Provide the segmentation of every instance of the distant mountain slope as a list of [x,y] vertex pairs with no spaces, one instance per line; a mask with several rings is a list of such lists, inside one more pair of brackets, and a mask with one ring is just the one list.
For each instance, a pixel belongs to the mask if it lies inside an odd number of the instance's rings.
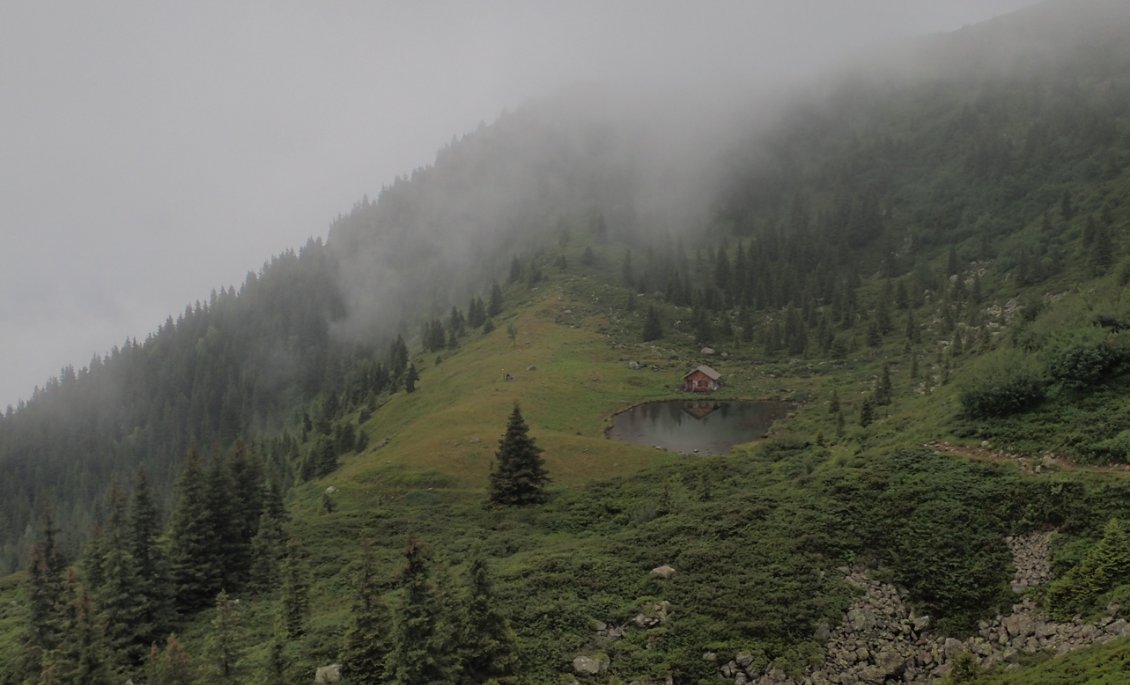
[[[1114,254],[1121,250],[1122,184],[1130,157],[1130,71],[1124,2],[1049,3],[961,31],[919,41],[839,80],[831,92],[805,99],[767,133],[751,113],[745,144],[734,143],[744,133],[707,130],[718,118],[682,103],[667,103],[680,117],[642,116],[640,103],[625,105],[613,94],[584,91],[532,104],[445,147],[433,165],[415,172],[335,220],[327,240],[277,258],[235,292],[229,290],[171,320],[143,343],[130,343],[84,370],[65,372],[0,422],[0,568],[11,568],[22,559],[35,510],[53,502],[72,541],[80,541],[95,518],[93,505],[114,475],[123,480],[142,463],[165,492],[184,453],[193,444],[206,450],[292,428],[326,396],[345,396],[359,365],[383,362],[389,341],[485,290],[517,254],[528,263],[545,244],[602,225],[606,236],[656,258],[646,268],[663,274],[660,257],[681,236],[691,253],[701,249],[702,226],[711,225],[714,239],[747,241],[753,271],[764,279],[747,304],[763,310],[803,304],[802,292],[818,293],[825,302],[873,274],[914,275],[951,245],[961,261],[997,259],[990,272],[1013,292],[1057,278],[1081,279],[1095,258],[1081,240],[1090,216],[1112,235]],[[654,290],[668,286],[657,277],[638,281]],[[719,312],[731,301],[715,297],[708,308]],[[928,275],[914,283],[929,290]]]
[[[417,324],[483,293],[516,255],[528,256],[569,227],[607,220],[610,236],[623,234],[633,202],[634,154],[624,147],[632,144],[603,115],[553,99],[527,107],[442,149],[433,164],[383,190],[377,202],[362,201],[332,224],[328,241],[312,240],[298,252],[285,252],[249,276],[238,292],[229,288],[171,318],[143,342],[129,341],[80,370],[66,369],[0,422],[0,571],[10,571],[24,560],[32,521],[45,506],[54,507],[72,553],[98,519],[93,506],[113,478],[125,483],[143,465],[160,493],[167,493],[184,454],[192,447],[210,451],[296,427],[318,397],[348,394],[353,402],[364,400],[373,387],[347,389],[346,385],[370,382],[361,365],[383,362],[388,345],[399,333],[414,334]],[[295,454],[276,476],[286,482],[294,479]]]
[[[305,541],[312,581],[310,630],[279,649],[297,675],[338,659],[350,605],[344,598],[363,535],[374,543],[379,592],[396,602],[405,538],[417,534],[434,545],[446,609],[462,601],[449,582],[479,540],[498,579],[497,603],[519,634],[523,674],[538,683],[565,679],[582,653],[624,680],[710,682],[740,655],[749,672],[801,674],[819,660],[822,639],[852,600],[843,570],[861,563],[900,589],[937,635],[962,635],[1012,601],[1005,536],[1054,526],[1067,542],[1053,552],[1056,573],[1066,577],[1111,517],[1129,518],[1130,408],[1130,307],[1123,294],[1130,277],[1130,59],[1121,40],[1129,13],[1122,2],[1055,2],[903,48],[779,107],[785,113],[769,129],[753,114],[736,131],[701,130],[719,118],[704,113],[686,129],[608,96],[584,92],[532,104],[445,147],[436,160],[335,220],[328,238],[274,259],[236,291],[230,289],[81,371],[68,371],[0,421],[0,565],[21,565],[39,507],[54,502],[73,553],[99,514],[107,484],[144,463],[162,496],[188,448],[216,454],[242,438],[275,482],[292,485],[287,532]],[[796,410],[763,445],[718,459],[687,458],[604,439],[606,416],[629,403],[674,396],[678,376],[702,361],[718,366],[733,396],[788,398]],[[521,511],[482,506],[496,438],[514,401],[520,402],[554,478],[550,503]],[[252,645],[236,670],[248,678],[265,669],[278,592],[237,592],[250,620],[236,631]],[[966,410],[967,386],[1034,369],[1017,391],[1006,383],[1003,416]],[[2,583],[0,659],[21,650],[15,631],[23,610],[13,583]],[[212,616],[203,597],[177,619],[191,654],[204,654]],[[503,282],[492,318],[463,324],[494,288]],[[677,570],[664,579],[650,573],[662,563]],[[652,318],[662,338],[643,334]]]

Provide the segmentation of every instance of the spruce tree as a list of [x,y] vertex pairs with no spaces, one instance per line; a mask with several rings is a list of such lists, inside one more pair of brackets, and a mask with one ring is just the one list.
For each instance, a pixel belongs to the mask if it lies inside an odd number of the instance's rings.
[[739,327],[741,331],[741,341],[744,343],[749,343],[753,341],[754,337],[754,329],[748,307],[743,306],[739,313]]
[[280,576],[280,565],[285,556],[287,538],[285,530],[286,513],[282,498],[277,488],[273,483],[263,487],[263,505],[256,533],[252,541],[252,559],[249,577],[249,589],[256,592],[268,592],[278,587]]
[[242,657],[243,648],[240,640],[241,606],[238,600],[234,600],[222,589],[216,597],[215,614],[211,622],[211,630],[207,638],[205,649],[206,669],[210,677],[209,682],[228,683],[242,682],[238,672],[238,663]]
[[490,501],[495,504],[514,505],[538,504],[547,501],[545,487],[550,479],[545,470],[540,450],[529,435],[527,426],[521,414],[519,406],[515,404],[504,435],[500,441],[490,476],[489,495]]
[[1085,613],[1090,610],[1096,598],[1117,586],[1130,582],[1130,538],[1118,519],[1110,519],[1106,525],[1100,540],[1087,551],[1079,563],[1049,586],[1047,596],[1049,610],[1053,617],[1065,620],[1075,613]]
[[864,398],[861,405],[859,425],[864,428],[868,427],[874,420],[875,406],[875,401],[871,396]]
[[360,566],[356,575],[351,620],[346,636],[341,658],[346,676],[350,682],[359,685],[379,685],[384,681],[386,660],[390,650],[389,635],[390,620],[388,610],[381,599],[372,546],[367,536],[363,534],[361,540],[361,553]]
[[451,642],[448,637],[435,587],[430,578],[428,549],[411,537],[406,549],[406,564],[400,579],[404,594],[394,622],[392,645],[386,673],[393,685],[418,685],[454,682],[457,665],[454,661]]
[[467,324],[470,328],[475,329],[479,328],[485,321],[486,317],[486,312],[485,307],[481,299],[476,296],[472,296],[468,305]]
[[503,295],[500,287],[497,281],[492,281],[491,289],[487,311],[488,318],[497,316],[502,312],[503,306]]
[[663,336],[662,325],[657,312],[654,306],[649,306],[643,328],[642,339],[645,342],[656,340]]
[[881,375],[876,385],[874,395],[876,405],[881,406],[890,405],[892,397],[892,384],[889,364],[884,363],[882,369]]
[[127,520],[125,497],[116,483],[111,483],[109,514],[106,531],[106,551],[102,568],[103,582],[93,596],[108,648],[117,667],[128,669],[141,664],[145,655],[145,647],[151,639],[151,627],[143,623],[144,599],[139,591],[140,582],[136,560],[133,555]]
[[260,682],[264,685],[290,685],[287,675],[289,664],[285,649],[286,641],[285,636],[276,636],[270,643],[268,649],[267,664],[264,675]]
[[83,547],[82,554],[79,564],[83,575],[85,587],[89,590],[96,590],[103,583],[102,570],[105,554],[105,535],[104,528],[101,523],[97,523],[87,542]]
[[309,613],[309,589],[310,583],[305,552],[299,540],[291,538],[287,543],[287,550],[282,580],[282,615],[286,636],[290,639],[296,639],[305,634],[307,620]]
[[251,543],[257,531],[259,518],[263,507],[263,473],[260,459],[247,448],[241,441],[237,442],[227,465],[231,505],[229,510],[232,518],[229,530],[230,540],[227,552],[228,557],[227,570],[228,576],[225,582],[225,589],[233,591],[243,587],[247,581],[251,562]]
[[76,680],[82,655],[79,636],[80,606],[78,599],[78,580],[75,571],[70,569],[64,585],[61,610],[59,618],[60,639],[57,647],[43,654],[39,675],[39,683],[65,683],[82,682]]
[[163,685],[193,685],[193,674],[188,655],[183,648],[176,635],[168,635],[164,650],[158,648],[156,644],[152,644],[145,671],[147,682],[152,684],[159,683]]
[[137,592],[141,600],[141,608],[138,631],[143,650],[152,642],[166,635],[173,618],[173,604],[167,564],[163,548],[159,542],[161,531],[161,514],[152,497],[144,469],[139,469],[128,511],[128,528],[129,542],[137,573]]
[[207,491],[208,487],[197,454],[191,451],[175,486],[176,500],[169,527],[169,563],[176,608],[180,614],[189,615],[210,605],[221,586],[222,566],[216,552],[216,533],[212,514],[208,507],[211,501]]
[[66,605],[64,570],[67,563],[58,550],[57,537],[59,530],[56,526],[53,512],[49,507],[43,513],[43,525],[39,542],[33,544],[30,557],[27,592],[27,617],[28,621],[24,670],[30,675],[39,671],[43,664],[43,655],[57,648],[61,641]]
[[414,364],[410,363],[407,369],[405,380],[405,390],[407,393],[411,393],[415,392],[415,384],[419,379],[419,375]]
[[461,628],[460,651],[461,661],[460,682],[469,685],[487,682],[491,679],[514,675],[517,667],[517,649],[516,638],[504,616],[497,610],[498,603],[493,591],[492,582],[481,549],[476,549],[471,556],[468,569],[468,595],[460,624]]
[[[246,544],[240,539],[241,521],[238,514],[228,461],[223,455],[213,455],[205,475],[206,487],[206,507],[211,520],[210,527],[214,531],[213,554],[220,568],[220,578],[217,592],[221,589],[239,589],[241,576],[246,569],[246,559],[249,555],[249,539]],[[214,600],[214,593],[208,600],[207,605],[211,606]]]
[[84,589],[76,597],[74,630],[70,639],[74,641],[78,656],[77,667],[75,673],[75,682],[92,685],[106,685],[111,682],[108,664],[109,660],[105,648],[101,627],[97,622],[92,601]]
[[596,258],[590,246],[586,246],[582,253],[580,260],[583,265],[587,266],[591,266],[595,264]]
[[407,366],[409,356],[407,346],[401,335],[398,335],[397,339],[390,345],[389,362],[390,372],[394,378],[399,376]]

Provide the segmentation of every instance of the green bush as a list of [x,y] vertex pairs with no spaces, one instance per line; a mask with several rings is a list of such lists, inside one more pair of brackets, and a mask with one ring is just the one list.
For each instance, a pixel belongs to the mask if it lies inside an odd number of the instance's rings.
[[972,418],[988,418],[1005,416],[1023,411],[1040,403],[1045,398],[1045,381],[1037,366],[1032,359],[1014,350],[1006,350],[985,356],[971,367],[960,384],[960,402],[965,413]]
[[1114,463],[1126,463],[1130,458],[1130,430],[1123,430],[1114,436],[1083,447],[1080,451],[1089,463],[1109,464]]
[[1098,384],[1115,372],[1126,360],[1128,356],[1127,346],[1118,334],[1108,334],[1098,329],[1090,329],[1075,334],[1053,346],[1049,354],[1047,366],[1048,374],[1051,380],[1068,388],[1078,390]]
[[1096,600],[1104,593],[1130,580],[1130,539],[1117,519],[1111,519],[1106,525],[1102,538],[1086,552],[1082,560],[1067,573],[1049,586],[1047,596],[1049,615],[1059,620],[1066,620],[1075,614],[1084,614],[1094,609]]

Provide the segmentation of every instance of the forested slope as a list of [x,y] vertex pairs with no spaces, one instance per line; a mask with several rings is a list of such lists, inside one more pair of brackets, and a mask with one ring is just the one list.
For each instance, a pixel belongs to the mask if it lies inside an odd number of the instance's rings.
[[[197,616],[221,586],[247,600],[248,624],[235,632],[254,645],[238,664],[238,677],[300,672],[341,655],[354,563],[386,579],[365,591],[393,603],[429,586],[425,548],[405,539],[419,534],[435,545],[440,585],[471,556],[470,538],[500,574],[496,605],[517,632],[518,674],[550,683],[577,653],[609,651],[613,677],[714,682],[702,652],[745,649],[761,667],[804,673],[823,649],[814,635],[845,609],[852,596],[835,569],[859,562],[899,585],[939,629],[961,635],[1011,601],[1004,536],[1055,526],[1067,542],[1055,551],[1056,571],[1067,579],[1111,517],[1130,517],[1117,469],[1033,476],[1005,463],[983,464],[940,455],[923,443],[968,440],[1001,462],[1053,452],[1055,464],[1130,464],[1130,398],[1121,387],[1130,370],[1127,238],[1130,216],[1130,7],[1096,0],[1052,3],[880,54],[782,104],[780,120],[711,136],[685,164],[653,149],[665,139],[695,140],[658,117],[638,126],[606,94],[574,93],[529,105],[445,147],[435,160],[334,220],[327,239],[277,257],[247,279],[77,372],[69,369],[0,421],[0,563],[62,586],[65,573],[47,562],[39,512],[54,507],[64,561],[78,559],[80,541],[95,536],[70,590],[106,582],[105,540],[139,534],[173,562],[165,598],[179,608],[150,633],[120,636],[135,649],[171,625],[201,654],[228,600]],[[670,396],[670,379],[701,360],[720,366],[735,395],[788,398],[797,408],[766,445],[702,464],[603,440],[604,417],[629,403]],[[549,503],[526,514],[482,507],[494,431],[517,400],[527,409],[555,480]],[[137,534],[122,493],[106,498],[111,479],[130,485],[143,465],[170,525]],[[1053,611],[1089,613],[1128,587],[1130,567],[1078,596],[1069,579],[1048,600]],[[666,601],[677,607],[676,622],[656,632],[636,631],[617,644],[592,635],[594,622],[622,625]],[[668,585],[641,578],[662,561],[686,572]],[[44,663],[34,641],[8,636],[34,670]],[[316,598],[310,615],[286,614],[302,586]],[[113,616],[104,583],[94,602],[103,622]],[[273,623],[276,610],[289,620],[285,651]],[[140,677],[140,653],[112,666]],[[355,544],[364,532],[375,558],[362,557]],[[280,492],[290,489],[290,522],[280,510]],[[707,343],[727,352],[726,358],[702,358]],[[449,630],[465,619],[436,610]],[[297,546],[281,553],[284,526]]]

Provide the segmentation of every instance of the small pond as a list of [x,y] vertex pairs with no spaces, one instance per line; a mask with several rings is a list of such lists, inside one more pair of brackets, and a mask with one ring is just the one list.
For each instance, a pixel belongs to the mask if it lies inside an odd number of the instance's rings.
[[694,399],[653,402],[638,405],[615,415],[606,436],[612,439],[685,453],[714,454],[727,454],[733,445],[762,438],[774,421],[786,416],[792,404],[775,401],[737,401]]

